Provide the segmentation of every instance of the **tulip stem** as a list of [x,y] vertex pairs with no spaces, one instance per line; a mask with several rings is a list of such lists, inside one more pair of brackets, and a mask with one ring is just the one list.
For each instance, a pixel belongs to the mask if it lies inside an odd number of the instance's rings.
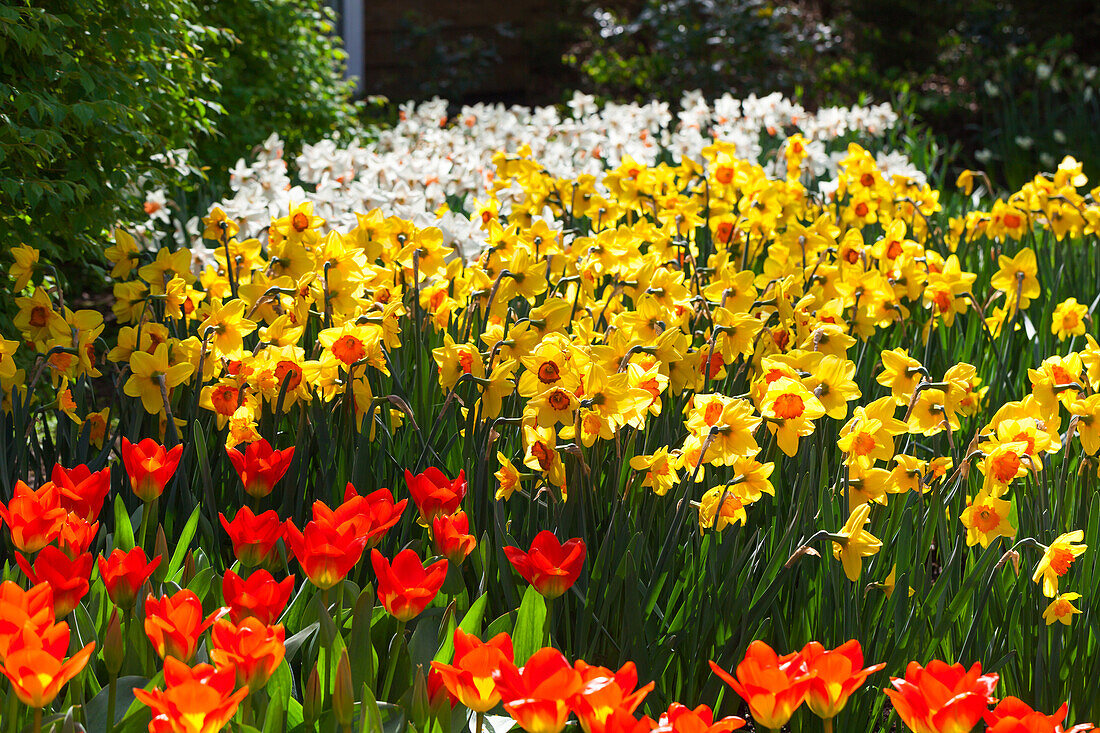
[[399,620],[397,630],[390,648],[391,654],[388,662],[386,674],[382,690],[382,697],[383,701],[388,701],[391,686],[398,661],[399,651],[400,647],[398,646],[403,640],[406,622]]
[[822,720],[824,733],[833,733],[833,718],[826,718]]
[[139,546],[145,551],[145,547],[149,514],[150,514],[151,502],[143,502],[141,523],[140,523],[138,535],[139,539]]
[[476,726],[475,733],[483,733],[485,717],[485,712],[476,712]]
[[10,733],[15,733],[18,729],[17,719],[19,716],[17,715],[19,702],[15,695],[14,690],[9,688],[7,699],[7,704],[6,719],[10,722],[6,730]]
[[43,712],[42,708],[34,708],[32,728],[33,733],[41,733],[41,728]]
[[116,706],[117,690],[117,674],[110,674],[109,677],[107,706],[106,733],[112,733],[114,728],[114,723]]
[[546,610],[544,620],[544,633],[543,646],[547,647],[551,646],[551,636],[552,614],[555,603],[555,599],[549,598],[545,598],[545,604]]

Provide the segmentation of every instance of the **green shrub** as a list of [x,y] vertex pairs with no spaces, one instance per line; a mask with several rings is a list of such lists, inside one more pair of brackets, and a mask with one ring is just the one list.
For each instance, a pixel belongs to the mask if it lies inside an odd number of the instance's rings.
[[198,161],[216,174],[211,177],[221,183],[224,171],[274,132],[279,133],[291,155],[305,143],[313,143],[336,132],[349,132],[356,127],[357,106],[351,102],[354,83],[344,79],[346,55],[338,38],[333,35],[334,13],[319,0],[198,0],[205,22],[223,29],[220,43],[209,52],[216,64],[214,74],[221,87],[212,99],[226,111],[226,118],[214,132],[200,140],[196,152]]
[[643,99],[657,98],[676,103],[685,90],[700,89],[710,98],[728,92],[740,96],[778,91],[790,95],[815,84],[819,68],[838,60],[836,30],[810,16],[794,3],[775,3],[764,0],[732,0],[728,2],[698,2],[694,0],[647,0],[639,6],[622,8],[602,4],[591,9],[587,38],[568,57],[569,62],[587,76],[596,91],[613,97]]

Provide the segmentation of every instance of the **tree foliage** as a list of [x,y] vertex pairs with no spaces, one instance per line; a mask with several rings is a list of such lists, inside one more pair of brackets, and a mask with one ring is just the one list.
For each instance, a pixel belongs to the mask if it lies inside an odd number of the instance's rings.
[[152,171],[151,158],[168,150],[190,146],[199,134],[211,131],[220,107],[213,95],[218,85],[204,48],[226,34],[204,24],[195,6],[187,0],[88,0],[78,1],[0,2],[0,246],[6,249],[23,241],[65,261],[88,252],[98,233],[135,204],[127,198],[127,187],[143,174],[171,175],[171,171]]

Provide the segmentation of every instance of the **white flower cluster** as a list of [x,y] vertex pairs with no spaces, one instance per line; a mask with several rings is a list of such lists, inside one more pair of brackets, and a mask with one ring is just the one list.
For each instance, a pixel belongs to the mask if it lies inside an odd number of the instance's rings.
[[[481,249],[481,229],[460,213],[449,210],[437,215],[444,204],[459,202],[468,208],[478,196],[484,198],[493,178],[492,156],[498,151],[515,152],[525,145],[553,176],[598,175],[629,157],[646,165],[655,165],[661,157],[701,159],[702,149],[718,138],[735,144],[739,157],[763,163],[771,176],[785,176],[785,164],[774,152],[785,138],[797,132],[809,141],[804,172],[828,191],[847,140],[854,136],[871,148],[898,120],[889,104],[821,109],[813,114],[779,94],[737,100],[727,95],[708,103],[699,92],[686,93],[675,116],[666,103],[597,105],[592,96],[577,92],[564,114],[554,107],[528,107],[478,104],[464,108],[450,119],[446,100],[401,105],[399,122],[370,142],[340,144],[330,138],[305,147],[294,163],[302,186],[293,186],[280,139],[272,134],[250,165],[241,160],[230,172],[231,197],[216,204],[241,224],[241,237],[259,236],[272,217],[284,216],[292,203],[308,200],[332,228],[348,229],[356,225],[355,214],[381,207],[385,213],[443,229],[446,240],[472,255]],[[879,163],[887,174],[901,173],[923,183],[924,178],[900,152],[879,152]],[[196,219],[187,226],[190,242],[202,255]],[[502,214],[509,211],[509,190],[499,193]]]

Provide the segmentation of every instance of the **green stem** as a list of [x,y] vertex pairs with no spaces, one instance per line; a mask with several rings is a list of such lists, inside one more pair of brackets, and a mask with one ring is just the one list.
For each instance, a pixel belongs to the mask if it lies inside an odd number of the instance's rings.
[[406,623],[405,621],[399,621],[397,630],[394,637],[393,643],[391,643],[391,653],[388,662],[386,674],[382,690],[382,701],[389,701],[389,694],[397,664],[399,653],[398,643],[403,643],[403,639]]
[[107,709],[106,733],[112,733],[114,728],[115,713],[116,709],[117,687],[117,675],[111,674],[109,679]]
[[9,689],[7,699],[7,706],[6,717],[9,722],[7,729],[10,733],[16,733],[18,730],[17,718],[18,706],[18,700],[13,689]]
[[139,545],[144,551],[146,548],[146,538],[149,518],[152,502],[144,502],[142,510],[142,516],[138,534],[139,538]]
[[481,712],[476,712],[476,726],[475,733],[483,733],[485,717],[485,713]]
[[41,733],[42,718],[43,714],[42,708],[35,708],[33,718],[32,729],[33,733]]
[[543,646],[547,647],[551,646],[551,635],[552,615],[555,604],[555,599],[546,598],[545,601],[546,612],[544,622]]
[[827,718],[822,720],[824,733],[833,733],[833,718]]

